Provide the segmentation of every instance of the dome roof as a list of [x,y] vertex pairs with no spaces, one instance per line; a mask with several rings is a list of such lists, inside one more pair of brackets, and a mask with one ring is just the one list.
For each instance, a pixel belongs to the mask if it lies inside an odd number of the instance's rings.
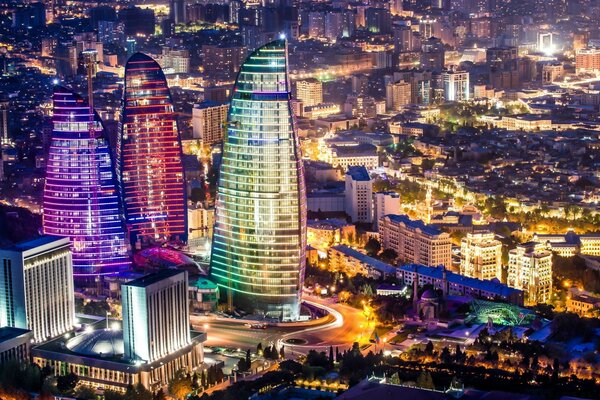
[[434,290],[428,289],[423,294],[422,293],[421,300],[438,300],[439,296],[437,294]]
[[66,347],[70,350],[81,355],[111,357],[118,355],[122,355],[124,351],[123,334],[121,330],[98,329],[90,332],[86,332],[76,336],[67,341]]

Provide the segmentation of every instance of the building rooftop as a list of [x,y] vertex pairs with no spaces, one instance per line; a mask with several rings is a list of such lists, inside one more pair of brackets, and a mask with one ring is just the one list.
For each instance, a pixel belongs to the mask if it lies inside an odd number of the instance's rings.
[[364,156],[377,156],[377,150],[375,146],[367,143],[361,143],[359,144],[350,146],[344,145],[340,146],[336,145],[332,145],[332,149],[337,157],[351,156],[355,157]]
[[332,248],[348,256],[356,259],[364,263],[385,274],[396,274],[396,267],[386,263],[364,254],[348,246],[344,245],[335,245],[337,246],[332,246]]
[[[478,289],[487,292],[496,294],[503,297],[507,297],[513,294],[519,294],[521,291],[517,289],[511,288],[495,280],[482,280],[461,275],[446,270],[446,278],[449,284],[455,284]],[[415,264],[407,264],[398,268],[403,272],[416,272],[420,275],[428,276],[434,279],[442,279],[443,275],[444,267],[440,266],[434,267]]]
[[168,269],[157,272],[142,277],[128,282],[124,284],[128,286],[142,287],[146,287],[151,285],[162,280],[175,276],[179,274],[183,274],[186,272],[172,269]]
[[17,243],[6,248],[4,250],[16,251],[21,252],[34,249],[35,248],[53,243],[54,242],[65,241],[65,239],[68,244],[68,238],[56,236],[48,235],[44,235],[39,237],[18,243]]
[[370,181],[371,179],[366,168],[363,166],[350,166],[345,174],[351,176],[354,181]]
[[8,340],[16,338],[22,335],[25,335],[33,331],[27,330],[29,329],[24,329],[5,326],[7,327],[4,327],[0,328],[0,343],[1,343]]
[[442,231],[438,228],[432,225],[427,225],[421,220],[414,220],[410,219],[407,215],[400,215],[390,214],[386,216],[394,222],[399,223],[404,223],[408,227],[414,229],[419,229],[423,232],[429,235],[434,236],[442,234]]

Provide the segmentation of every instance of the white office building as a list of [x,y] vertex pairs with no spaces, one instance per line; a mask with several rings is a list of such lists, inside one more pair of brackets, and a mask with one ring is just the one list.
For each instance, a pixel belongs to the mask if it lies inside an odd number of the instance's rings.
[[123,330],[124,354],[125,358],[150,363],[174,353],[191,344],[189,317],[188,292],[188,280],[186,271],[165,270],[134,280],[122,285]]
[[365,166],[350,166],[345,176],[345,212],[350,216],[352,223],[370,223],[373,221],[372,200],[372,181]]
[[74,324],[74,296],[72,255],[68,238],[49,236],[44,236],[0,250],[0,325],[32,330],[34,342],[42,342],[70,331]]
[[378,192],[373,194],[374,202],[374,229],[377,230],[379,225],[379,220],[384,216],[390,214],[400,214],[400,207],[401,203],[399,194],[395,192]]
[[446,101],[466,101],[470,99],[470,90],[469,73],[464,71],[444,71],[442,74],[443,85],[444,89],[444,96]]

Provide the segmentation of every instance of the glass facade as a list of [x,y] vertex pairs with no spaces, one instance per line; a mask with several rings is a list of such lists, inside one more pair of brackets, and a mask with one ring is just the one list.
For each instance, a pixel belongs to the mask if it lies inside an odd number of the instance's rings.
[[299,145],[290,105],[290,87],[287,68],[287,45],[285,40],[277,40],[258,49],[247,58],[238,75],[231,100],[219,180],[210,272],[231,305],[285,320],[295,320],[299,318],[301,292],[304,278],[306,237],[306,206],[303,168],[299,152]]
[[144,54],[136,53],[128,61],[125,67],[125,84],[120,129],[117,146],[118,176],[123,198],[125,218],[132,242],[137,245],[174,240],[186,240],[187,218],[184,174],[181,156],[181,144],[170,94],[164,74],[158,63]]
[[53,93],[53,130],[47,165],[43,205],[43,225],[44,233],[57,236],[70,237],[73,254],[73,268],[75,277],[81,277],[111,274],[128,269],[130,265],[125,239],[125,232],[122,224],[119,198],[109,145],[104,129],[99,118],[90,108],[87,101],[71,91],[58,86]]

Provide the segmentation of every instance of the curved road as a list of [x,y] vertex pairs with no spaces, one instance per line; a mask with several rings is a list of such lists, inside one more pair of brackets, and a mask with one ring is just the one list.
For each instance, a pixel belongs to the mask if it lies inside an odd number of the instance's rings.
[[[369,323],[366,317],[362,311],[344,304],[332,303],[329,299],[307,296],[302,299],[309,304],[325,309],[334,316],[335,320],[320,326],[296,327],[275,326],[264,329],[255,329],[249,328],[237,321],[211,320],[205,317],[192,317],[192,325],[200,330],[207,330],[207,337],[206,346],[247,349],[248,348],[255,349],[258,343],[262,343],[263,347],[274,344],[278,346],[284,345],[289,357],[298,354],[305,354],[311,349],[328,351],[329,346],[337,347],[341,350],[352,346],[353,342],[367,343],[373,331],[373,322]],[[299,344],[289,344],[288,339],[295,339]]]

